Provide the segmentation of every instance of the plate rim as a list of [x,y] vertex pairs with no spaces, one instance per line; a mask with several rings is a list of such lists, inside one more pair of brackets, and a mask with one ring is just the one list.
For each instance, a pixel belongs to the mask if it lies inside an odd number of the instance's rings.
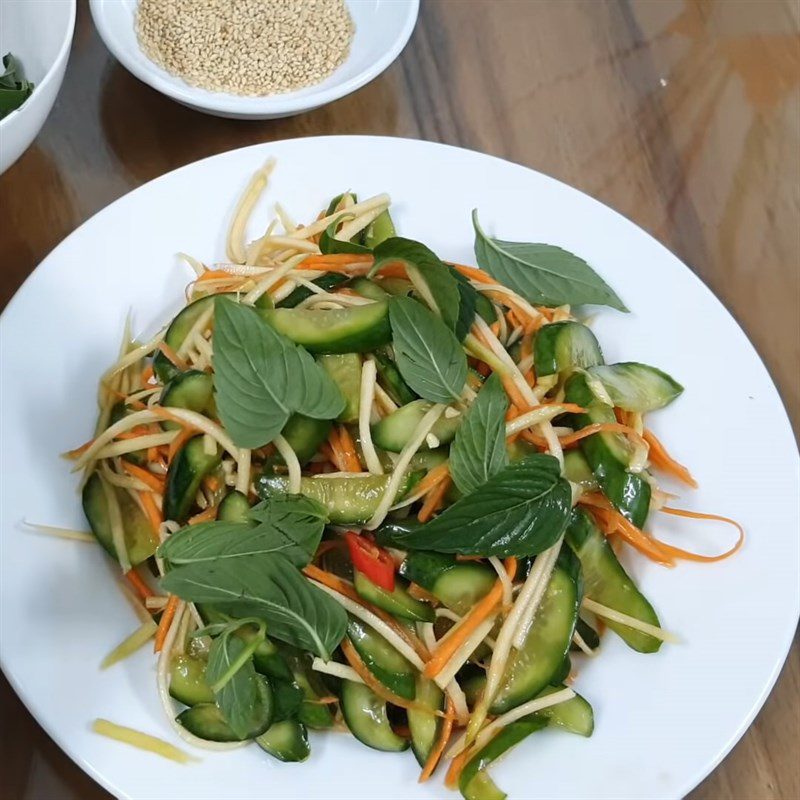
[[[691,276],[712,302],[716,303],[741,334],[767,377],[783,414],[780,421],[793,443],[792,453],[796,474],[800,475],[800,453],[783,397],[762,357],[746,332],[728,308],[695,271],[644,228],[611,206],[604,203],[589,193],[536,169],[509,159],[460,146],[406,137],[332,134],[319,136],[289,138],[257,143],[216,153],[177,167],[133,188],[94,213],[68,234],[44,256],[23,282],[0,314],[0,336],[6,326],[7,312],[16,306],[31,289],[31,284],[36,274],[73,236],[117,205],[139,191],[152,190],[152,185],[183,171],[193,169],[207,161],[246,151],[267,150],[273,146],[300,142],[313,148],[337,140],[395,142],[434,149],[445,149],[487,159],[524,170],[582,196],[618,218],[678,262]],[[686,775],[675,798],[683,797],[699,785],[726,758],[750,727],[771,693],[786,663],[800,618],[800,594],[795,607],[786,618],[787,622],[782,641],[776,643],[777,658],[746,716],[728,736],[715,758],[692,775]],[[118,788],[73,747],[66,738],[54,732],[23,690],[8,666],[4,648],[0,638],[0,669],[26,709],[61,750],[89,776],[116,797],[129,797],[117,793]]]

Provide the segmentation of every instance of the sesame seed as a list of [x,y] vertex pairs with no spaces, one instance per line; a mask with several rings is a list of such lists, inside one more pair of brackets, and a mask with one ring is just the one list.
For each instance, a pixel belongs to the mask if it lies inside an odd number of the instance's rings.
[[136,17],[136,31],[140,47],[150,59],[169,72],[198,87],[235,94],[257,96],[289,92],[321,82],[343,63],[348,54],[354,31],[353,23],[343,0],[140,0]]

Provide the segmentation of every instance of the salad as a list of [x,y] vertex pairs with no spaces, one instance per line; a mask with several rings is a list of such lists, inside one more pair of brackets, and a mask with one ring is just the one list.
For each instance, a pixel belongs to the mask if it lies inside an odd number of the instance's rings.
[[[633,554],[670,567],[680,560],[715,561],[735,553],[745,534],[731,519],[674,508],[658,477],[697,485],[650,430],[644,417],[678,399],[683,387],[658,368],[635,362],[607,364],[594,333],[572,308],[600,304],[625,312],[621,299],[581,258],[556,246],[499,240],[486,234],[474,213],[476,267],[447,262],[422,243],[396,235],[387,194],[360,201],[350,190],[333,198],[310,224],[297,225],[280,205],[264,235],[248,243],[244,231],[273,166],[270,162],[255,175],[238,204],[228,237],[226,261],[209,267],[186,255],[195,273],[184,308],[149,342],[133,341],[127,328],[119,358],[99,381],[99,417],[93,439],[66,455],[83,474],[82,501],[93,536],[117,561],[142,625],[108,655],[106,668],[153,640],[159,696],[172,728],[192,746],[221,750],[253,743],[277,760],[300,763],[310,755],[308,730],[347,730],[363,745],[385,752],[412,750],[425,781],[441,766],[446,784],[470,800],[505,798],[488,773],[493,760],[545,727],[590,737],[595,723],[591,703],[578,692],[582,664],[599,653],[604,635],[619,637],[631,650],[647,654],[674,640],[619,559]],[[644,530],[662,514],[727,521],[739,528],[738,543],[720,556],[699,555],[666,543]],[[95,730],[183,761],[185,752],[147,735],[98,719]]]

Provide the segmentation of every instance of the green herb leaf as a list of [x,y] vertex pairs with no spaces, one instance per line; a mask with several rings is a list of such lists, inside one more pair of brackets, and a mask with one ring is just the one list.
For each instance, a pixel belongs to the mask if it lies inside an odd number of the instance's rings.
[[451,447],[449,461],[451,475],[458,489],[465,495],[470,494],[501,470],[508,462],[505,438],[505,415],[508,408],[508,399],[498,376],[495,372],[484,384],[456,432],[454,441]]
[[173,568],[161,580],[162,589],[190,602],[209,603],[236,617],[256,617],[266,622],[273,637],[313,652],[328,661],[343,637],[347,623],[347,615],[340,605],[328,595],[311,584],[284,555],[267,552],[240,559],[223,559],[190,563]]
[[371,252],[368,248],[351,241],[336,239],[336,232],[343,222],[353,218],[353,215],[343,212],[330,224],[320,236],[319,245],[321,253],[326,254],[348,253],[353,254],[362,254]]
[[[235,734],[243,739],[250,738],[264,716],[263,700],[260,696],[257,674],[254,667],[251,654],[228,678],[220,690],[215,692],[215,700],[226,720]],[[216,684],[226,676],[247,651],[247,645],[237,637],[224,633],[212,642],[205,674],[209,684]]]
[[249,517],[258,524],[219,521],[202,523],[184,527],[161,544],[157,552],[173,566],[206,561],[244,558],[259,554],[281,553],[299,568],[310,563],[321,539],[327,517],[325,508],[312,499],[299,495],[276,495],[252,508]]
[[395,297],[390,300],[389,313],[397,366],[404,380],[419,396],[434,402],[447,403],[460,397],[466,381],[467,367],[466,355],[452,331],[437,317],[417,302],[409,298]]
[[343,411],[346,402],[332,380],[307,351],[292,342],[263,321],[253,309],[241,305],[226,297],[219,297],[215,304],[215,327],[213,339],[214,382],[217,405],[222,422],[236,444],[241,447],[257,448],[273,440],[280,432],[293,412],[298,412],[315,419],[334,419]]
[[469,332],[473,323],[480,298],[479,294],[466,277],[462,275],[453,267],[448,265],[448,269],[450,273],[456,281],[460,297],[459,313],[455,328],[455,334],[459,341],[463,341],[466,336]]
[[395,535],[393,539],[397,547],[468,555],[520,557],[538,554],[552,545],[563,533],[570,515],[572,494],[569,483],[560,476],[559,462],[553,456],[538,454],[507,466],[472,493],[462,498],[430,522],[417,529]]
[[400,237],[393,237],[382,242],[374,251],[375,261],[370,273],[372,274],[385,264],[399,262],[405,265],[408,274],[418,291],[421,283],[425,284],[436,307],[431,309],[437,313],[451,330],[456,331],[460,316],[461,295],[457,281],[444,264],[433,252],[422,243]]
[[479,266],[501,283],[517,292],[532,303],[547,306],[594,304],[610,306],[621,311],[628,310],[617,295],[583,259],[559,247],[546,244],[511,242],[490,237],[481,229],[475,209],[472,216],[475,233],[475,253]]

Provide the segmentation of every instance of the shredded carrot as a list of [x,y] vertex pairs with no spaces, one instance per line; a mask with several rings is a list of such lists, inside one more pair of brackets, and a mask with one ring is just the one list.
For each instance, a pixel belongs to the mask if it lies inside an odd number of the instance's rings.
[[154,652],[160,652],[162,648],[176,611],[179,599],[176,595],[170,595],[161,617],[155,637]]
[[698,484],[687,468],[670,456],[660,441],[651,431],[646,429],[643,434],[643,437],[650,447],[649,453],[649,457],[652,464],[666,473],[671,475],[681,481],[694,488],[698,488]]
[[188,441],[196,435],[197,431],[193,428],[185,427],[170,443],[167,458],[167,463],[170,464],[176,455]]
[[139,425],[127,431],[124,431],[118,434],[114,439],[121,440],[131,440],[152,434],[153,432],[148,425]]
[[463,275],[468,278],[477,282],[487,284],[493,284],[497,282],[487,273],[477,268],[459,264],[451,263],[451,265]]
[[212,492],[216,492],[220,487],[220,482],[218,478],[213,475],[209,475],[203,481],[205,488]]
[[430,470],[417,485],[414,490],[414,493],[425,494],[438,484],[445,478],[449,476],[449,466],[447,462],[443,462]]
[[122,469],[131,476],[136,478],[146,485],[158,494],[163,494],[165,485],[164,479],[157,476],[148,470],[129,462],[125,460],[121,460]]
[[524,378],[529,387],[533,388],[536,383],[536,377],[533,369],[530,369],[524,373]]
[[216,519],[218,509],[218,505],[213,505],[188,519],[187,524],[191,526],[199,523],[212,521]]
[[405,264],[401,262],[394,262],[382,266],[378,271],[378,273],[381,277],[396,278],[408,278],[407,271]]
[[448,474],[429,492],[418,514],[418,518],[420,522],[426,522],[432,517],[433,513],[439,510],[444,502],[444,498],[451,485],[452,481]]
[[561,445],[566,446],[573,444],[588,436],[603,432],[610,432],[621,433],[633,438],[637,439],[641,438],[635,430],[625,425],[618,423],[595,423],[585,427],[578,431],[559,438]]
[[343,253],[339,254],[333,254],[311,255],[302,261],[302,269],[321,270],[336,272],[350,272],[348,268],[354,265],[371,265],[375,258],[370,254],[352,254]]
[[63,453],[63,457],[71,460],[75,460],[78,458],[92,446],[94,439],[91,439],[80,446],[71,450],[67,451]]
[[374,676],[355,649],[349,639],[345,636],[340,645],[343,653],[350,665],[369,688],[385,701],[402,708],[423,711],[436,716],[445,717],[444,713],[433,709],[402,697],[392,692],[380,681]]
[[125,573],[125,577],[142,600],[144,600],[148,597],[154,596],[154,592],[150,588],[144,581],[135,569],[132,569]]
[[339,471],[347,471],[346,458],[343,452],[339,437],[337,426],[332,426],[328,436],[327,443],[330,450],[330,459]]
[[499,336],[500,332],[500,324],[499,320],[497,320],[489,326],[491,331],[495,336]]
[[527,408],[528,404],[522,395],[511,377],[503,374],[501,374],[501,381],[504,389],[513,405],[520,409]]
[[690,552],[662,542],[662,546],[674,557],[701,562],[716,562],[727,558],[736,553],[744,543],[745,533],[743,526],[734,520],[723,516],[667,507],[663,507],[659,510],[665,513],[686,518],[724,522],[733,526],[739,531],[739,536],[734,546],[722,554],[714,556],[707,556]]
[[157,350],[158,348],[174,366],[183,371],[188,369],[188,365],[186,361],[178,355],[176,351],[169,345],[163,341],[158,344]]
[[424,782],[428,780],[435,770],[439,762],[450,739],[454,725],[455,711],[452,701],[448,696],[446,713],[439,739],[436,744],[432,749],[427,759],[419,778],[419,782]]
[[[429,661],[425,666],[424,673],[426,677],[433,678],[442,670],[453,655],[464,642],[487,617],[491,614],[502,599],[503,591],[503,585],[498,579],[491,589],[462,619],[433,652]],[[511,557],[505,561],[505,568],[511,580],[515,576],[517,565],[516,558]]]
[[157,538],[159,529],[163,521],[162,514],[157,505],[151,492],[142,491],[137,493],[141,502],[146,515],[152,526],[155,538]]
[[445,785],[454,790],[458,785],[460,775],[467,761],[467,751],[465,750],[458,755],[453,759],[449,768],[445,780]]
[[347,471],[358,472],[362,471],[362,466],[356,450],[355,444],[349,431],[343,424],[339,428],[339,442],[345,461]]
[[304,701],[314,704],[326,705],[335,704],[339,702],[339,698],[335,696],[325,696],[314,699],[308,699]]
[[147,386],[154,377],[154,374],[152,365],[147,365],[142,371],[140,376],[140,380],[143,387],[147,387]]
[[223,270],[218,270],[208,269],[196,279],[196,283],[199,283],[210,280],[235,280],[237,276],[233,275],[233,274]]

